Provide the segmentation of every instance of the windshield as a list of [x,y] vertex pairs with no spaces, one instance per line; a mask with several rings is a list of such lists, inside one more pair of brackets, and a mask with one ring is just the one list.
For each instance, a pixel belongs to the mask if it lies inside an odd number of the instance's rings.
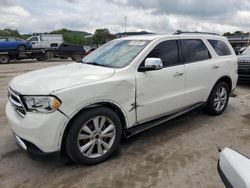
[[150,41],[148,40],[114,40],[102,46],[94,51],[90,54],[83,58],[83,63],[91,64],[99,66],[109,67],[116,68],[122,68],[130,64],[139,53],[148,45]]

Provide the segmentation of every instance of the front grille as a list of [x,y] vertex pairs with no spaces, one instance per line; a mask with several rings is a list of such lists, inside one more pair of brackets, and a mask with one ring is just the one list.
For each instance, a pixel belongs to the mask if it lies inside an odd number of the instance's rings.
[[8,93],[8,98],[10,103],[16,111],[21,117],[25,117],[26,113],[25,107],[24,106],[20,97],[20,94],[12,89],[10,87]]

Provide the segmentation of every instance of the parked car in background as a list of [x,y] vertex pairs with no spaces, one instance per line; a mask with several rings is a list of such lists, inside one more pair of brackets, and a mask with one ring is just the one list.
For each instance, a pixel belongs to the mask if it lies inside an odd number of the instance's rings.
[[32,48],[32,45],[26,40],[20,38],[14,37],[0,37],[0,51],[12,50],[23,51],[28,50]]
[[83,46],[74,44],[63,43],[58,47],[60,48],[53,48],[45,49],[45,56],[42,58],[38,58],[39,61],[44,60],[49,60],[53,58],[63,58],[61,59],[68,58],[72,58],[72,60],[78,62],[82,60],[82,59],[86,54],[85,50],[84,50]]
[[39,35],[35,35],[28,38],[27,40],[31,43],[32,47],[32,48],[37,49],[54,48],[58,48],[61,43],[62,45],[63,41],[63,36],[60,34],[41,34]]
[[239,55],[243,53],[246,49],[248,47],[243,47],[239,50],[238,55]]
[[90,54],[91,53],[97,49],[95,48],[91,48],[86,50],[86,55]]
[[199,107],[204,107],[207,113],[214,116],[222,114],[227,107],[231,91],[235,89],[238,77],[237,72],[237,58],[231,46],[225,37],[205,33],[200,34],[196,32],[190,34],[180,33],[172,35],[151,35],[126,37],[114,40],[102,46],[83,58],[82,63],[73,63],[30,72],[13,78],[9,84],[9,100],[6,107],[6,116],[17,141],[22,148],[32,153],[47,153],[64,151],[75,163],[94,164],[102,162],[112,155],[119,145],[122,136],[129,137],[181,115]]
[[243,52],[242,54],[237,56],[238,58],[238,68],[239,80],[244,81],[250,81],[250,46],[248,46]]

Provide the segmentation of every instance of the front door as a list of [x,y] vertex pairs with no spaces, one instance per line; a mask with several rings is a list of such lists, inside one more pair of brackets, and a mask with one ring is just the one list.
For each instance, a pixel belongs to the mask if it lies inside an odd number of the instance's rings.
[[[172,113],[177,110],[183,107],[184,92],[185,74],[184,65],[180,64],[179,57],[179,53],[177,40],[169,40],[160,43],[151,51],[147,57],[161,58],[163,62],[164,68],[160,70],[149,71],[145,72],[136,72],[136,84],[137,90],[136,94],[137,112],[137,122],[140,123],[154,119]],[[144,66],[144,62],[143,62],[141,66]]]

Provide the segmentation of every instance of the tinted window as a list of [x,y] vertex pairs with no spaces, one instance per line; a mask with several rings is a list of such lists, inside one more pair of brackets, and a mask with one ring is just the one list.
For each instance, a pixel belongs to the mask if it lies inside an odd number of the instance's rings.
[[183,57],[184,62],[189,63],[191,62],[195,62],[209,59],[211,58],[210,54],[207,48],[203,42],[202,40],[198,39],[182,39],[181,41]]
[[169,41],[165,41],[159,44],[151,51],[147,57],[148,58],[159,58],[162,60],[164,67],[176,65],[179,63],[178,53],[178,49],[177,42],[176,40],[171,40]]
[[219,56],[224,56],[231,55],[231,52],[227,45],[222,41],[214,40],[208,40],[210,44],[211,44],[215,51]]

